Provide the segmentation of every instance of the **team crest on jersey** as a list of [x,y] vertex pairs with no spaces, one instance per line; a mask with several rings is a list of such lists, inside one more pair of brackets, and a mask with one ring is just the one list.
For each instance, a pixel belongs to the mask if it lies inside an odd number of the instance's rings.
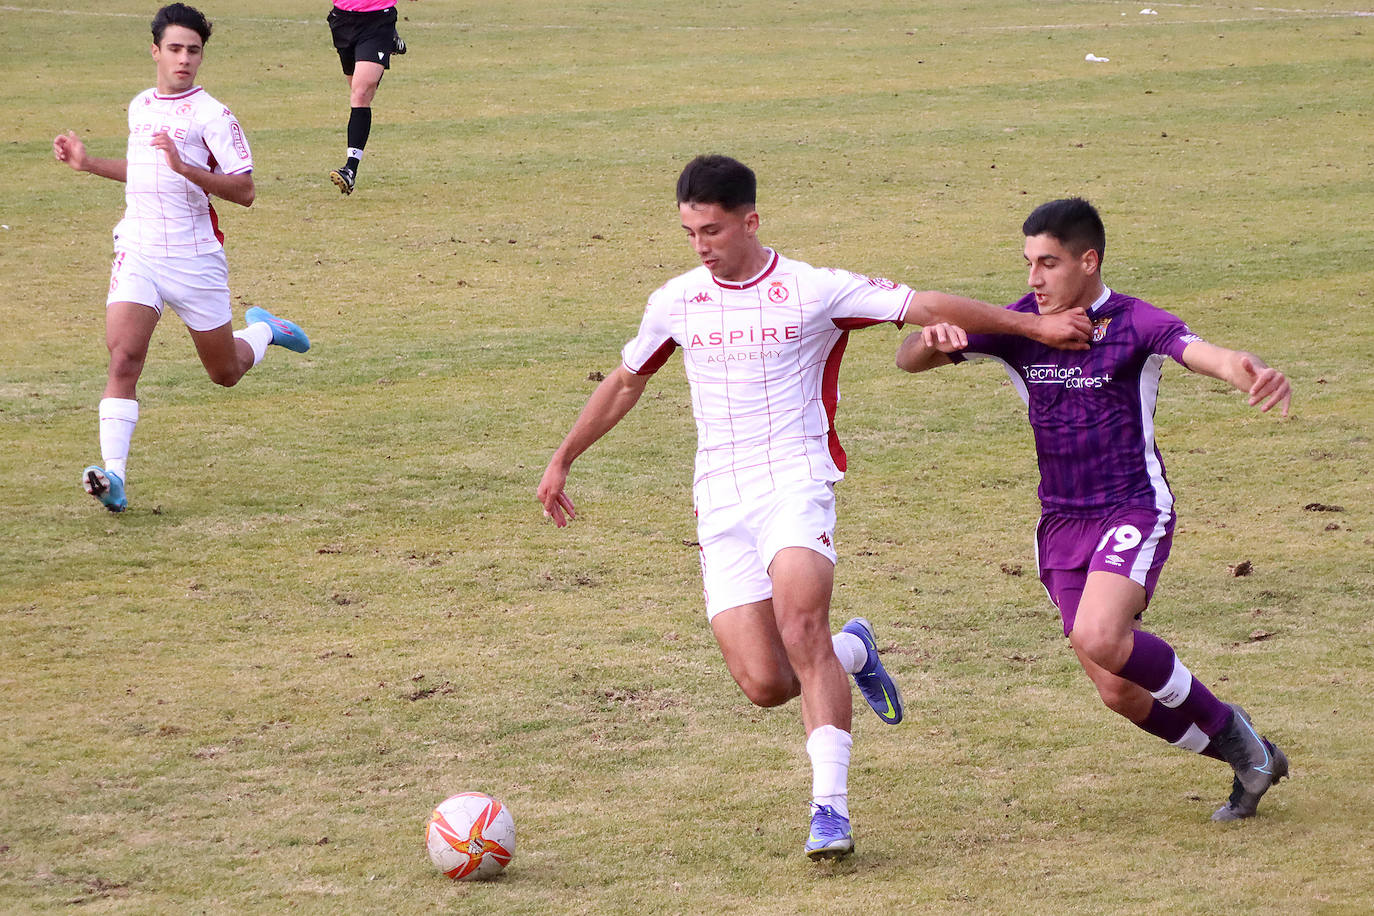
[[784,302],[788,299],[789,293],[785,285],[782,281],[773,281],[770,285],[767,293],[768,299],[774,303],[780,304]]
[[178,116],[185,116],[190,114],[194,108],[193,103],[188,101],[182,103],[176,107],[175,112]]
[[1092,342],[1099,342],[1104,339],[1108,326],[1113,319],[1109,317],[1101,319],[1092,322],[1092,333],[1091,338]]

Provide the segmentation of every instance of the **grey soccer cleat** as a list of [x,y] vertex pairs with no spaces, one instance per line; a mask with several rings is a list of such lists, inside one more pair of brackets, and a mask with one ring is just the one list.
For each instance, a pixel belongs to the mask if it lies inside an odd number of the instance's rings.
[[1289,765],[1285,754],[1266,739],[1256,733],[1247,714],[1239,705],[1229,703],[1234,713],[1231,723],[1212,740],[1216,749],[1235,771],[1232,791],[1227,803],[1212,815],[1213,821],[1233,821],[1255,816],[1260,799],[1270,787],[1288,775]]

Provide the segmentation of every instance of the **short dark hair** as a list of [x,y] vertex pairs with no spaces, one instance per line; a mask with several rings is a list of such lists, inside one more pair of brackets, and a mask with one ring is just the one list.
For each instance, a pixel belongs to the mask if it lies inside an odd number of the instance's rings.
[[756,202],[756,178],[754,172],[740,162],[730,157],[718,154],[698,155],[684,168],[677,182],[676,195],[678,204],[717,204],[728,210],[734,210],[743,206],[753,207]]
[[195,31],[200,37],[203,44],[208,42],[213,26],[200,10],[183,3],[173,3],[160,8],[151,22],[151,28],[154,45],[160,45],[166,28],[170,25],[181,26]]
[[1023,223],[1023,234],[1027,237],[1044,234],[1054,237],[1076,257],[1091,248],[1097,251],[1099,263],[1103,260],[1105,252],[1105,229],[1099,214],[1092,204],[1082,198],[1074,197],[1047,202],[1037,207]]

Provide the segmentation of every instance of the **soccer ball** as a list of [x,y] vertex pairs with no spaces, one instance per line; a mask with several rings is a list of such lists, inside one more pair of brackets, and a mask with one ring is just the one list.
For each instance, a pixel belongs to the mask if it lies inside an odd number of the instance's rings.
[[485,879],[499,875],[514,855],[516,846],[515,826],[509,808],[490,796],[475,792],[465,792],[446,798],[433,811],[426,826],[426,842],[430,858],[436,867],[446,875],[454,880]]

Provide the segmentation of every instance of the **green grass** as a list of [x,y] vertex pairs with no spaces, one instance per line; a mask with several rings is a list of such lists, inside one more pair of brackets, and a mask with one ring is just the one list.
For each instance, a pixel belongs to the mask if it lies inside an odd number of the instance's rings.
[[[53,163],[52,134],[76,128],[96,156],[122,155],[126,102],[150,81],[145,5],[118,0],[20,0],[1,13],[0,100],[0,312],[7,342],[0,377],[0,910],[121,912],[882,913],[1369,912],[1374,568],[1370,431],[1374,421],[1369,98],[1374,87],[1370,20],[1324,0],[1296,10],[1222,4],[1053,3],[551,3],[401,4],[408,44],[382,88],[357,194],[342,200],[325,178],[342,154],[346,99],[319,2],[208,4],[216,25],[202,79],[244,121],[257,161],[258,200],[250,210],[220,205],[238,305],[259,304],[301,321],[317,345],[304,357],[277,351],[232,391],[211,386],[174,318],[154,337],[131,468],[131,512],[105,515],[77,490],[77,471],[98,456],[94,410],[105,375],[101,301],[122,188]],[[1182,514],[1173,554],[1148,619],[1209,686],[1245,704],[1294,762],[1256,821],[1224,828],[1206,821],[1228,782],[1215,763],[1160,747],[1099,706],[1033,576],[1034,465],[1018,399],[989,366],[908,378],[890,367],[898,333],[871,329],[850,340],[839,423],[852,463],[841,493],[836,618],[872,617],[911,708],[899,729],[859,716],[851,781],[860,855],[820,869],[800,856],[808,779],[796,708],[754,710],[728,678],[702,614],[689,489],[694,430],[679,361],[670,363],[623,425],[576,464],[569,486],[583,517],[567,532],[546,524],[532,495],[543,465],[661,281],[693,264],[674,217],[671,182],[695,152],[736,154],[759,170],[764,240],[801,259],[1008,302],[1024,289],[1018,226],[1034,203],[1075,192],[1095,200],[1108,222],[1107,282],[1176,311],[1214,342],[1255,349],[1294,378],[1294,418],[1255,416],[1221,384],[1168,369],[1157,427]],[[420,830],[433,803],[462,789],[496,793],[514,809],[521,847],[506,877],[485,886],[451,885],[428,864]]]

